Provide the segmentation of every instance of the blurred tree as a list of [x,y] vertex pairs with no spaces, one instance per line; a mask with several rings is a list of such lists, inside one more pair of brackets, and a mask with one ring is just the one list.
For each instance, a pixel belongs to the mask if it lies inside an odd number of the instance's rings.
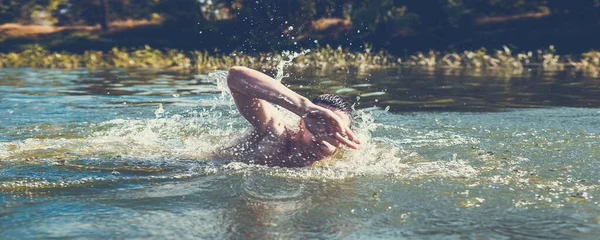
[[34,17],[34,13],[39,12],[47,12],[49,16],[58,8],[60,4],[67,0],[0,0],[0,24],[9,22],[30,23]]
[[[449,46],[455,43],[481,44],[475,41],[495,41],[497,32],[519,30],[514,36],[525,36],[532,29],[537,29],[539,37],[552,28],[584,32],[595,32],[599,23],[600,0],[384,0],[168,0],[0,0],[0,24],[14,22],[27,24],[43,22],[56,23],[60,25],[100,25],[107,30],[112,21],[162,18],[163,25],[136,32],[144,32],[149,39],[152,34],[177,38],[167,40],[171,46],[186,46],[192,48],[200,43],[213,49],[236,49],[246,51],[260,51],[286,48],[295,45],[301,46],[300,38],[309,43],[312,36],[321,43],[342,44],[359,43],[353,46],[361,46],[365,42],[372,43],[375,47],[388,48],[405,48]],[[316,25],[336,25],[343,27],[325,27],[316,29]],[[526,25],[513,25],[517,21]],[[565,43],[570,38],[565,35]]]
[[[156,8],[163,2],[172,2],[171,5],[186,1],[184,0],[173,1],[159,0],[53,0],[62,2],[56,9],[55,14],[58,19],[60,25],[95,24],[101,24],[102,28],[107,29],[111,21],[133,19],[151,19],[154,14],[163,10]],[[188,9],[188,14],[192,13],[192,9]]]
[[381,0],[370,1],[364,0],[355,0],[352,4],[351,18],[353,22],[354,28],[371,36],[374,43],[382,43],[393,36],[411,34],[415,29],[421,25],[421,17],[417,14],[413,12],[404,3],[407,1]]
[[175,1],[163,0],[157,2],[153,9],[164,17],[166,21],[165,24],[170,27],[177,28],[183,32],[187,32],[191,34],[197,35],[199,31],[208,27],[206,19],[203,14],[204,2],[206,1],[198,0],[179,0]]
[[547,6],[551,9],[554,14],[564,15],[576,20],[581,20],[586,21],[592,19],[597,19],[600,12],[598,12],[600,5],[600,1],[596,0],[581,0],[573,1],[551,0],[547,0]]
[[103,6],[105,0],[70,0],[62,4],[58,14],[60,14],[59,19],[59,24],[62,25],[92,25],[100,23],[104,28],[108,27],[107,21],[110,21],[110,19],[107,15],[109,11],[104,12],[105,5]]
[[101,0],[102,5],[100,9],[101,9],[101,18],[100,23],[103,30],[108,30],[109,28],[109,20],[110,22],[109,13],[109,5],[108,0]]

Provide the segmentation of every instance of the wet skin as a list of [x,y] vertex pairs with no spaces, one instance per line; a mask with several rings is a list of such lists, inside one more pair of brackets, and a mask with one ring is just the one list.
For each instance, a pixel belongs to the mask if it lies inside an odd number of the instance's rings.
[[[350,128],[351,117],[339,110],[327,106],[314,104],[306,98],[291,90],[272,78],[258,71],[243,67],[231,67],[227,82],[239,112],[252,126],[248,133],[237,140],[229,149],[238,160],[273,166],[293,167],[309,165],[334,154],[339,147],[346,146],[352,149],[357,149],[360,142]],[[292,131],[289,126],[284,126],[282,117],[272,104],[278,105],[301,117],[298,131]]]

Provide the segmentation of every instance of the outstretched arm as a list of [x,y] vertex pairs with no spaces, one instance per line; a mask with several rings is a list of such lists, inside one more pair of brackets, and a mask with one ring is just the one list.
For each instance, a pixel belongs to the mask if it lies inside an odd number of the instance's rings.
[[332,136],[342,143],[352,148],[356,148],[354,133],[347,126],[343,126],[341,119],[334,113],[330,110],[314,104],[309,100],[286,87],[282,84],[268,76],[260,72],[244,67],[233,67],[229,69],[228,84],[237,107],[239,111],[259,133],[265,134],[275,130],[281,127],[279,116],[274,108],[270,103],[276,104],[304,118],[307,124],[307,128],[314,136]]

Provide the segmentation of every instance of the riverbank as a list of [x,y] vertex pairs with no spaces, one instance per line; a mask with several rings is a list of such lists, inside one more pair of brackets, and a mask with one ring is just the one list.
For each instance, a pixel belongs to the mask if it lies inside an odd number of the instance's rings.
[[451,52],[445,53],[434,51],[424,53],[420,52],[402,57],[395,56],[383,51],[372,51],[368,44],[362,47],[363,51],[355,51],[340,47],[335,48],[328,46],[305,50],[301,52],[292,52],[288,51],[254,54],[235,52],[228,54],[215,54],[204,51],[163,50],[146,47],[139,49],[114,48],[109,51],[85,51],[81,54],[66,52],[55,52],[47,50],[37,44],[20,52],[0,53],[0,68],[22,68],[26,67],[71,69],[76,68],[156,68],[186,70],[206,70],[223,69],[235,65],[241,65],[259,69],[272,69],[293,59],[293,66],[300,69],[311,68],[334,70],[345,70],[350,69],[365,70],[379,68],[386,68],[406,65],[436,68],[506,69],[515,70],[537,67],[553,70],[558,69],[572,68],[597,76],[600,70],[600,51],[590,51],[577,56],[556,54],[553,45],[546,49],[534,51],[517,53],[511,51],[508,47],[498,50],[468,50],[461,52]]

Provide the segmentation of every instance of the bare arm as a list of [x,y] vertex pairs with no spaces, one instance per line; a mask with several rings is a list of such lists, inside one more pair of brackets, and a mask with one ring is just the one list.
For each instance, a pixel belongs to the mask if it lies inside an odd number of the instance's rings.
[[[356,149],[356,145],[350,140],[354,140],[354,135],[349,127],[341,125],[341,119],[331,111],[327,109],[314,104],[309,100],[286,87],[282,84],[268,76],[258,71],[243,67],[233,67],[229,69],[228,84],[237,107],[239,111],[259,133],[265,134],[278,129],[282,127],[280,123],[280,118],[273,106],[268,103],[273,103],[283,107],[288,110],[305,119],[307,123],[307,129],[315,135],[324,135],[335,136],[341,143]],[[348,139],[342,137],[347,135]]]
[[229,69],[228,84],[237,107],[240,113],[260,132],[264,132],[279,125],[280,120],[276,110],[269,102],[283,107],[291,111],[297,115],[302,116],[312,103],[304,97],[294,92],[270,77],[258,71],[244,67],[233,67]]

